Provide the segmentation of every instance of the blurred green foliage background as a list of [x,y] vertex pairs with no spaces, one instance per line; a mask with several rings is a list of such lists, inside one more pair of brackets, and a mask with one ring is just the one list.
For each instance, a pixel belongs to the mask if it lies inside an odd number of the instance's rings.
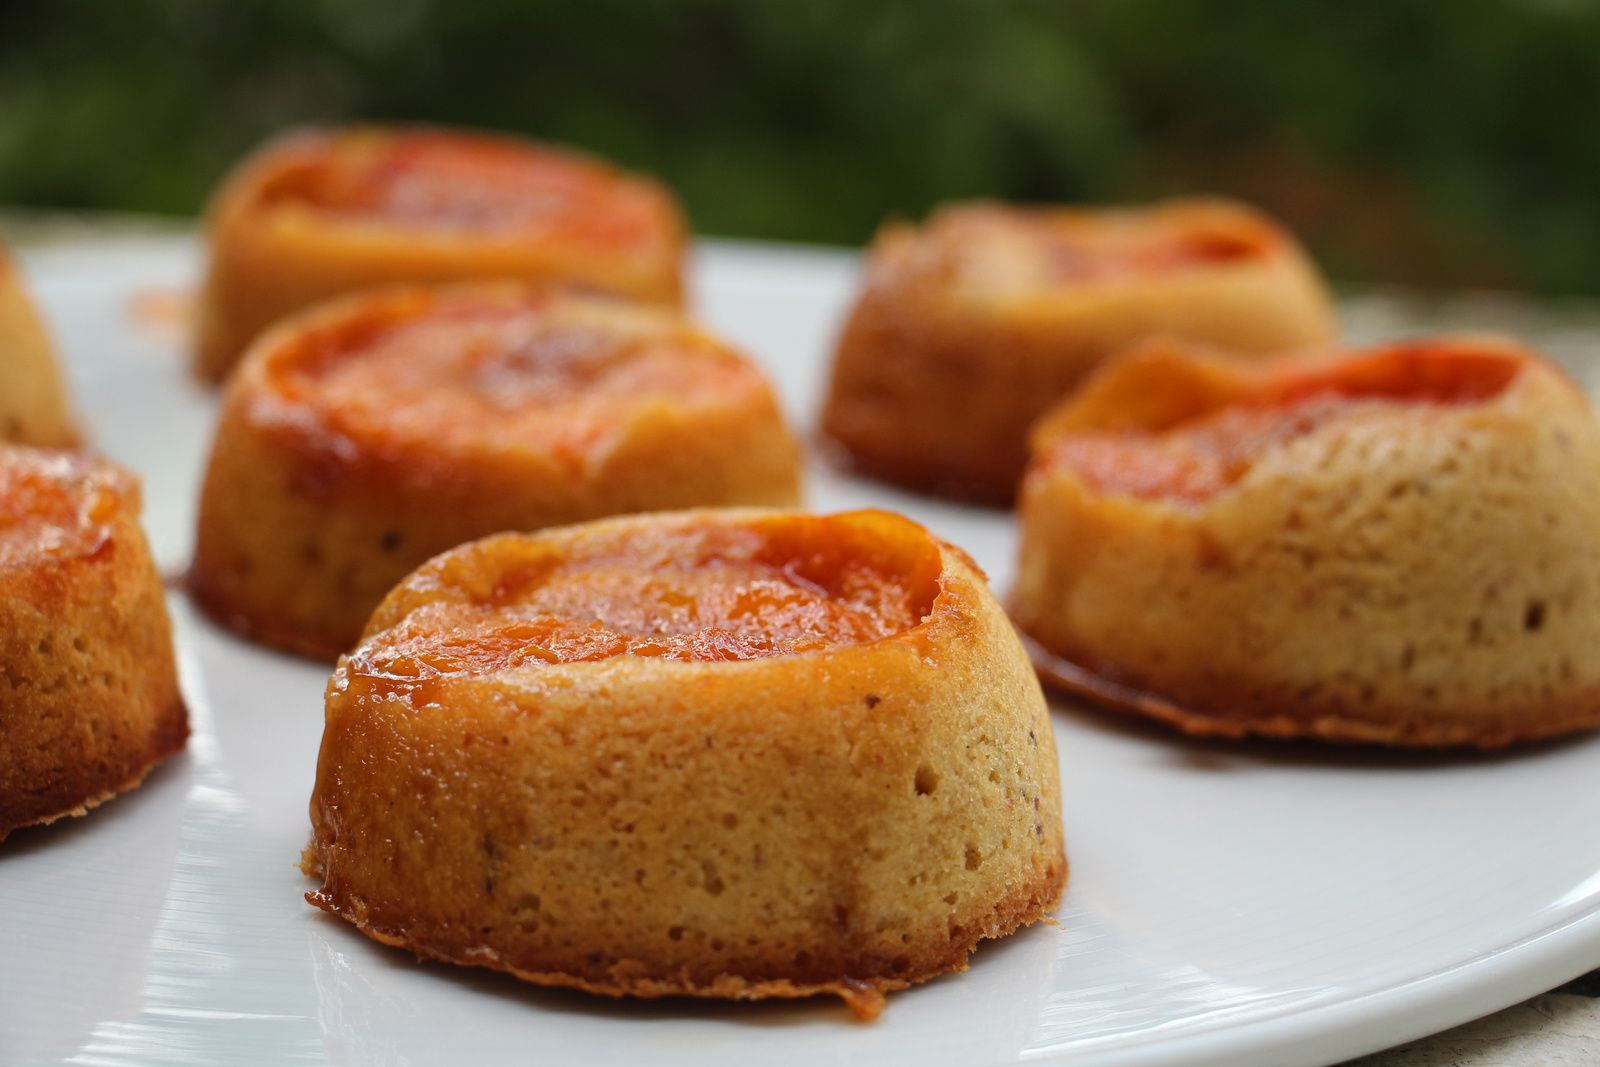
[[1444,286],[1493,285],[1553,292],[1600,292],[1600,7],[1586,0],[1393,0],[1383,3],[1085,0],[1057,3],[993,0],[732,0],[540,2],[525,0],[0,0],[0,204],[193,213],[228,164],[262,137],[285,125],[356,118],[421,120],[502,128],[580,145],[663,176],[681,192],[701,232],[859,244],[886,215],[919,215],[938,199],[979,196],[1058,200],[1129,200],[1187,191],[1224,191],[1256,200],[1300,229],[1335,276]]

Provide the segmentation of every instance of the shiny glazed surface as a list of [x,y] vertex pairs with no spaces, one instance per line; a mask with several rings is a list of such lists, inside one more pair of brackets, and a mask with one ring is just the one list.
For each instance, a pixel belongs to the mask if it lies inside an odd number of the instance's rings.
[[461,288],[432,296],[417,291],[375,301],[328,325],[299,336],[273,353],[271,371],[278,391],[290,401],[308,406],[328,432],[363,442],[427,442],[435,447],[487,450],[540,447],[579,464],[636,413],[655,407],[688,408],[747,397],[766,390],[759,372],[670,314],[638,309],[602,298],[562,295],[548,289]]
[[111,537],[110,525],[130,488],[115,473],[84,458],[67,454],[18,448],[0,450],[0,567],[60,556],[93,554]]
[[389,134],[364,130],[331,137],[325,153],[284,174],[264,193],[267,203],[299,205],[325,215],[432,229],[480,232],[506,229],[550,234],[604,246],[624,246],[649,239],[659,221],[659,202],[612,168],[583,156],[541,146],[462,132],[414,130]]
[[483,596],[425,604],[395,627],[364,644],[351,659],[354,672],[403,682],[452,674],[481,674],[533,664],[593,661],[620,655],[699,661],[741,660],[800,653],[875,640],[913,628],[930,612],[937,592],[938,556],[931,544],[907,561],[859,556],[833,517],[814,517],[807,520],[636,532],[591,546],[581,542],[512,565]]
[[949,209],[933,217],[916,239],[918,246],[911,259],[912,274],[927,273],[974,291],[1023,292],[1120,281],[1235,264],[1263,257],[1279,243],[1276,235],[1265,223],[1227,213],[1197,215],[1156,210],[1095,212],[995,205],[977,205]]
[[1517,358],[1497,353],[1419,344],[1386,349],[1325,365],[1295,367],[1251,380],[1242,378],[1235,402],[1194,418],[1142,432],[1066,433],[1047,445],[1037,461],[1040,467],[1070,470],[1093,490],[1139,498],[1199,505],[1243,478],[1263,453],[1336,422],[1418,406],[1474,405],[1490,400],[1510,385],[1523,366]]

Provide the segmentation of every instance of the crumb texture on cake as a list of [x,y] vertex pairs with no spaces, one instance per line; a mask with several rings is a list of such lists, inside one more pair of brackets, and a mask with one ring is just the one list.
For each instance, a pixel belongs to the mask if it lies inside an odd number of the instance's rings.
[[179,691],[162,584],[138,524],[139,494],[132,476],[105,462],[71,454],[10,446],[0,451],[0,839],[13,829],[77,814],[137,785],[155,764],[184,747],[188,720]]
[[348,298],[287,322],[262,339],[228,387],[202,492],[191,590],[212,617],[275,647],[331,660],[354,645],[369,614],[393,585],[428,557],[474,538],[505,530],[532,530],[616,514],[715,505],[794,505],[800,493],[800,454],[767,381],[752,363],[675,312],[540,285],[478,282],[466,286],[388,290]]
[[1221,200],[1185,200],[1139,209],[1077,209],[978,204],[947,206],[919,227],[894,224],[880,233],[869,254],[866,283],[839,340],[823,420],[823,434],[863,472],[920,488],[1009,503],[1027,460],[1027,427],[1104,360],[1152,335],[1171,335],[1226,348],[1243,357],[1321,345],[1332,339],[1333,315],[1326,289],[1291,235],[1253,210]]
[[835,993],[871,1016],[884,993],[964,966],[975,944],[1041,918],[1064,886],[1058,773],[1048,711],[1018,638],[969,560],[906,519],[874,511],[828,516],[710,510],[611,520],[536,534],[492,536],[432,560],[393,591],[330,683],[305,870],[320,883],[308,899],[380,940],[432,958],[499,969],[533,982],[614,995],[754,998]]
[[1600,428],[1583,393],[1553,365],[1509,340],[1462,337],[1408,342],[1345,355],[1246,366],[1178,344],[1155,343],[1109,366],[1039,424],[1022,503],[1023,549],[1012,613],[1047,656],[1046,674],[1093,699],[1149,714],[1195,733],[1295,737],[1422,746],[1497,746],[1600,724],[1600,559],[1590,550],[1600,532]]
[[561,281],[671,306],[681,303],[685,229],[680,208],[664,186],[574,151],[507,137],[457,130],[399,127],[359,127],[303,131],[273,140],[240,165],[226,180],[207,211],[208,267],[202,298],[195,371],[207,379],[222,380],[252,340],[274,321],[332,296],[384,285],[512,278]]

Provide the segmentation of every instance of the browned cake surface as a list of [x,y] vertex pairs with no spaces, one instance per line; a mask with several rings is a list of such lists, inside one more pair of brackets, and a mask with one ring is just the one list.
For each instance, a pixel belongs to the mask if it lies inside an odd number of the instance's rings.
[[63,377],[57,364],[54,349],[41,318],[25,290],[22,276],[0,247],[0,440],[45,447],[71,447],[78,443],[78,432],[71,412]]
[[380,940],[432,958],[499,969],[533,982],[615,995],[754,998],[834,993],[874,1015],[884,993],[964,966],[976,943],[1043,917],[1064,886],[1058,774],[1048,711],[1018,639],[970,560],[905,519],[876,511],[821,517],[772,512],[705,511],[604,521],[535,535],[502,535],[464,546],[426,564],[388,597],[330,683],[305,869],[322,883],[309,899]]
[[1158,333],[1188,338],[1255,355],[1330,341],[1334,322],[1325,289],[1293,238],[1259,214],[1224,201],[1175,201],[1144,209],[1030,208],[980,204],[944,208],[921,227],[891,226],[881,233],[869,255],[867,282],[839,341],[822,430],[865,473],[917,487],[1000,503],[1010,502],[1027,459],[1027,427],[1104,359],[1130,344]]
[[1110,366],[1040,424],[1022,504],[1023,553],[1014,606],[1018,623],[1042,646],[1046,675],[1083,694],[1205,735],[1295,737],[1422,746],[1498,746],[1600,724],[1600,436],[1592,409],[1580,390],[1548,362],[1508,341],[1448,338],[1400,344],[1332,359],[1285,361],[1252,368],[1158,344]]
[[798,502],[800,457],[766,381],[748,361],[676,313],[538,286],[479,284],[435,290],[407,289],[357,296],[285,324],[262,341],[229,386],[202,496],[191,589],[210,615],[268,644],[330,660],[353,645],[371,611],[395,582],[431,556],[470,539],[505,530],[530,530],[614,514],[702,505],[783,505]]
[[202,298],[196,371],[209,380],[223,379],[255,337],[275,320],[334,295],[382,285],[491,278],[556,279],[670,305],[681,301],[684,230],[680,209],[663,186],[575,152],[521,140],[464,131],[373,127],[298,133],[273,141],[239,166],[220,189],[208,213],[209,268]]
[[14,828],[76,814],[137,785],[154,764],[182,748],[187,735],[186,715],[179,692],[162,586],[138,524],[139,497],[134,479],[109,464],[78,456],[8,446],[0,449],[0,838]]

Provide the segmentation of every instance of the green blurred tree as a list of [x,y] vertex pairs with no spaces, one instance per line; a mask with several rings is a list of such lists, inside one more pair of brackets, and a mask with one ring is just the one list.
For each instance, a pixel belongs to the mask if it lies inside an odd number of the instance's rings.
[[858,243],[887,215],[917,215],[942,198],[985,196],[1051,200],[1137,199],[1178,192],[1222,191],[1259,201],[1301,230],[1337,275],[1446,285],[1489,284],[1600,292],[1600,199],[1590,194],[1600,157],[1600,126],[1586,113],[1600,93],[1600,5],[1582,0],[1396,0],[1384,5],[1255,2],[1221,5],[1182,0],[780,2],[776,0],[596,0],[583,4],[505,0],[5,0],[0,5],[0,203],[192,213],[229,162],[282,125],[361,118],[428,121],[496,127],[580,145],[663,176],[681,192],[702,232]]

